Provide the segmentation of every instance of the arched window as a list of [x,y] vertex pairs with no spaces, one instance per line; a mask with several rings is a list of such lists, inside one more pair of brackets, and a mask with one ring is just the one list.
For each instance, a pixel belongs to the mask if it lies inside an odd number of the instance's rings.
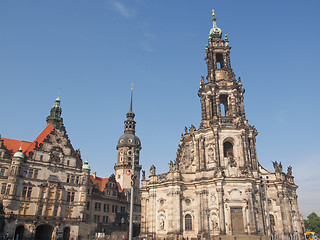
[[217,69],[222,69],[224,67],[223,56],[221,53],[217,53],[216,56]]
[[226,95],[221,95],[219,99],[220,101],[220,113],[221,117],[226,117],[228,114],[228,102],[227,100],[228,96]]
[[274,227],[275,225],[275,219],[273,215],[271,213],[269,217],[270,217],[270,225]]
[[191,230],[192,230],[192,216],[190,214],[186,214],[188,215],[185,215],[185,229],[186,231]]
[[225,142],[223,145],[224,153],[224,157],[231,157],[235,156],[233,154],[233,144],[230,142]]

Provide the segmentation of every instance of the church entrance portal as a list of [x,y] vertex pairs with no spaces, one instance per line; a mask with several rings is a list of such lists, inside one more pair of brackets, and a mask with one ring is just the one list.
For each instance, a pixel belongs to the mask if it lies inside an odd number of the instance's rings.
[[231,218],[232,230],[233,234],[242,234],[244,233],[244,229],[243,218],[242,208],[231,208]]
[[20,226],[17,226],[15,231],[14,238],[15,240],[19,240],[23,239],[24,231],[24,226],[22,225],[18,225]]
[[54,228],[50,225],[46,224],[41,224],[43,225],[39,225],[36,229],[35,238],[35,240],[51,240],[53,229]]

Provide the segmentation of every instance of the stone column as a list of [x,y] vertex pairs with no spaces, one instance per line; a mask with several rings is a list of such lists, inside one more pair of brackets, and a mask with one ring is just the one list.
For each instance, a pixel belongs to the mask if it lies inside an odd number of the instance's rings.
[[218,194],[218,198],[219,214],[219,220],[220,234],[224,234],[226,233],[225,228],[225,218],[224,205],[224,201],[223,199],[224,191],[222,187],[216,189]]
[[218,131],[214,131],[213,129],[214,138],[215,142],[215,149],[214,147],[217,164],[217,167],[221,167],[221,162],[220,158],[219,145],[220,147],[219,142]]
[[287,219],[285,215],[284,197],[284,195],[282,191],[282,189],[278,189],[278,197],[280,204],[280,209],[282,221],[281,222],[283,226],[283,231],[285,236],[288,232],[288,226]]
[[199,155],[200,155],[199,150],[199,139],[197,139],[194,137],[193,136],[194,141],[193,139],[194,145],[194,161],[196,161],[196,169],[199,170],[201,169],[201,167]]
[[254,233],[253,234],[257,232],[257,223],[255,219],[256,219],[254,208],[252,192],[252,189],[247,189],[246,191],[248,203],[248,208],[249,220],[248,224],[249,226],[249,230],[248,234]]
[[200,102],[201,100],[201,106],[202,120],[207,120],[206,106],[206,102],[204,97],[202,95]]
[[205,169],[205,145],[204,141],[205,142],[203,137],[202,136],[199,140],[199,147],[200,151],[199,153],[200,157],[199,155],[200,163],[200,169],[203,170]]

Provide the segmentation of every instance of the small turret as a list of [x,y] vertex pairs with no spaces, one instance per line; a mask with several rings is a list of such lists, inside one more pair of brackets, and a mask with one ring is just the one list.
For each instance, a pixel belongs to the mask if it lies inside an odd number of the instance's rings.
[[61,123],[63,122],[63,119],[61,117],[62,110],[60,104],[60,100],[59,95],[58,97],[55,101],[55,103],[51,109],[50,114],[47,118],[46,120],[48,124],[51,123],[52,123],[53,126],[56,127]]
[[23,153],[22,152],[22,144],[18,150],[18,152],[16,152],[13,156],[13,157],[18,158],[22,158],[23,159],[25,157]]

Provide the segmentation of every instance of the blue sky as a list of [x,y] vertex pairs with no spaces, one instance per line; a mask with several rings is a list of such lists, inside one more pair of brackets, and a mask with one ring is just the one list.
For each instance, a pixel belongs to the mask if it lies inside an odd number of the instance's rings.
[[134,110],[137,122],[136,133],[142,141],[141,163],[148,173],[151,164],[156,164],[158,174],[169,170],[168,162],[174,159],[181,134],[186,126],[194,125],[198,127],[200,123],[200,103],[197,93],[201,76],[206,74],[205,47],[211,25],[211,8],[216,10],[217,24],[228,36],[231,47],[231,64],[236,75],[241,77],[245,90],[245,103],[247,120],[258,129],[257,144],[258,159],[264,168],[273,170],[271,161],[281,161],[285,168],[292,165],[299,196],[300,209],[304,216],[313,211],[320,213],[320,167],[319,84],[320,2],[315,0],[301,1],[288,0],[280,1],[215,1],[203,0],[199,1],[105,0],[86,1],[82,0],[54,1],[30,0],[26,1],[0,1],[0,53],[1,105],[0,132],[3,137],[32,141],[46,125],[45,120],[61,88],[61,100],[64,122],[73,146],[81,149],[83,159],[88,158],[92,171],[96,171],[99,176],[107,177],[112,173],[117,157],[116,145],[119,137],[123,134],[123,123],[129,107],[131,82],[134,83]]

